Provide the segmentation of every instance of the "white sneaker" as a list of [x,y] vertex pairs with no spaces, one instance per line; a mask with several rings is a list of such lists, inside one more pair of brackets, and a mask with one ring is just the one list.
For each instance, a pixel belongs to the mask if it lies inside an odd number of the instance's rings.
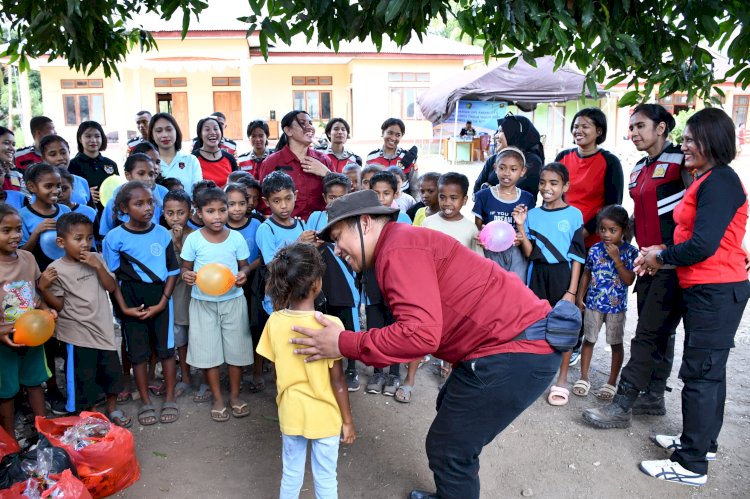
[[[665,449],[674,451],[682,448],[680,437],[680,435],[675,436],[665,435],[656,435],[651,438],[653,442]],[[717,457],[717,453],[708,451],[706,455],[706,461],[715,461]]]
[[640,470],[646,474],[655,478],[670,482],[693,486],[704,486],[707,480],[707,475],[703,474],[697,474],[686,469],[676,462],[666,459],[664,460],[641,461],[640,466]]

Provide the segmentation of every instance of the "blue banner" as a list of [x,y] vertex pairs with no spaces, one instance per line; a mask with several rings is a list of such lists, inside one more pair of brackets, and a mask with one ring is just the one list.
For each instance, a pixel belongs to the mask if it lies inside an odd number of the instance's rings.
[[494,135],[497,129],[497,120],[504,117],[508,111],[508,106],[507,102],[492,101],[465,101],[461,100],[458,105],[458,110],[457,127],[456,124],[456,110],[443,122],[439,125],[434,126],[434,136],[454,136],[454,130],[456,135],[464,128],[466,121],[471,121],[473,128],[477,130],[477,135],[482,134],[487,134]]

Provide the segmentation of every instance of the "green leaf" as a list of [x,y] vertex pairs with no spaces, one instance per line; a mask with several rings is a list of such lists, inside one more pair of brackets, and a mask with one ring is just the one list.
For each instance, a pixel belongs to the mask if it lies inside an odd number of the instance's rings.
[[404,0],[389,0],[387,7],[385,11],[385,22],[390,23],[395,17],[399,15],[402,8],[405,2]]
[[619,100],[618,105],[620,107],[627,107],[635,105],[638,100],[640,96],[639,92],[635,90],[625,93]]
[[539,32],[537,39],[541,42],[546,42],[549,32],[551,25],[552,20],[550,17],[546,17],[542,23]]

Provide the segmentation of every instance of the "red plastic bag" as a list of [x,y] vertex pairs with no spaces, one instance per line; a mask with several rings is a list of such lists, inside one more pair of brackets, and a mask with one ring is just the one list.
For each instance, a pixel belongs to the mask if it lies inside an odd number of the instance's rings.
[[[49,480],[56,482],[54,485],[41,493],[41,498],[58,497],[74,499],[92,499],[91,495],[82,482],[72,474],[70,470],[65,470],[57,475],[50,475]],[[24,493],[27,487],[27,481],[15,483],[12,487],[0,491],[0,499],[28,499]],[[41,480],[32,478],[37,484],[41,485]]]
[[4,429],[5,428],[0,427],[0,460],[4,457],[9,454],[15,453],[20,451],[20,448],[15,439],[10,436]]
[[[65,470],[61,473],[56,475],[50,475],[49,479],[56,483],[41,493],[41,498],[56,497],[75,499],[92,499],[91,495],[82,482],[72,474],[70,470]],[[0,491],[0,499],[26,499],[29,497],[24,494],[27,487],[27,481],[15,483],[12,487]],[[33,478],[29,480],[35,481],[38,486],[41,486],[41,480]]]
[[131,433],[127,430],[112,424],[110,430],[104,437],[91,439],[96,442],[77,451],[73,446],[65,444],[61,440],[66,429],[89,417],[99,418],[106,422],[110,422],[102,413],[84,412],[77,416],[49,419],[36,417],[36,429],[48,438],[53,445],[64,449],[69,455],[76,468],[80,478],[94,499],[110,496],[130,486],[140,478],[140,468],[135,454],[134,439]]

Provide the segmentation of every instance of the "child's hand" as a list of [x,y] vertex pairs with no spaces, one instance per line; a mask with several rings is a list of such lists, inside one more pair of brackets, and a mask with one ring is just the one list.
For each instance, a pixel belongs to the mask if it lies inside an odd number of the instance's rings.
[[522,204],[518,204],[512,212],[512,216],[515,222],[517,227],[524,227],[526,219],[528,210],[526,206]]
[[146,310],[145,305],[141,305],[137,307],[130,307],[122,309],[122,313],[130,317],[136,318],[142,320],[145,318],[144,315]]
[[11,340],[10,335],[15,331],[12,327],[5,329],[0,328],[0,344],[2,344],[12,348],[20,348],[26,345],[17,344]]
[[146,320],[154,317],[163,311],[168,303],[168,300],[165,299],[160,301],[157,305],[155,305],[143,308],[142,305],[142,311],[140,317],[141,320]]
[[95,187],[90,187],[90,193],[92,198],[94,202],[98,204],[100,201],[100,197],[98,189],[98,187],[93,186]]
[[522,233],[517,231],[515,237],[514,236],[513,246],[517,246],[516,247],[520,246],[525,238],[525,234]]
[[577,304],[577,297],[571,293],[570,293],[566,291],[561,299],[562,300],[567,301],[575,305]]
[[50,231],[56,231],[56,220],[51,218],[48,219],[46,219],[34,228],[32,234],[40,235],[45,232]]
[[475,241],[478,246],[484,249],[485,247],[481,240],[479,236],[479,234],[478,234],[474,236]]
[[605,244],[605,249],[607,253],[615,262],[615,263],[620,260],[620,254],[618,246],[614,244],[608,243],[610,244]]
[[239,288],[245,285],[247,281],[247,274],[244,272],[238,272],[235,276],[235,286]]
[[195,284],[197,273],[194,271],[184,271],[182,274],[182,279],[187,285],[192,286]]
[[304,243],[315,244],[317,239],[316,234],[316,232],[312,230],[306,230],[302,232],[298,238],[298,241]]
[[353,422],[351,423],[343,423],[343,435],[341,439],[341,443],[348,444],[352,444],[356,439],[356,432],[355,427]]
[[581,311],[584,311],[585,307],[585,306],[584,302],[582,298],[577,298],[576,300],[576,304]]
[[58,277],[58,271],[53,267],[48,267],[41,275],[39,280],[38,285],[39,290],[43,291],[48,289],[54,281],[56,281]]
[[103,267],[103,262],[97,253],[89,251],[82,251],[80,255],[80,261],[94,269],[98,269]]
[[173,242],[174,243],[179,242],[177,241],[181,242],[183,231],[183,227],[179,225],[173,225],[170,230]]

